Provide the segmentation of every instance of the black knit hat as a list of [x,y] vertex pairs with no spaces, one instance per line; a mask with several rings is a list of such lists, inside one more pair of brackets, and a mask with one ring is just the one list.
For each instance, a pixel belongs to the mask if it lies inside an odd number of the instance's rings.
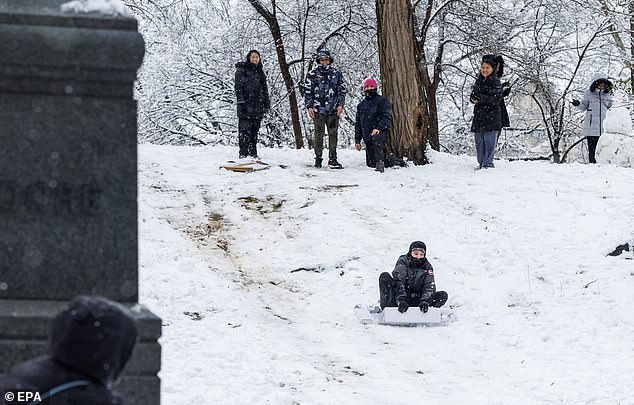
[[331,64],[334,63],[334,59],[329,51],[325,50],[320,50],[316,55],[315,59],[318,64],[322,58],[327,58],[329,59]]
[[424,242],[420,241],[415,241],[410,244],[408,254],[412,254],[410,253],[415,249],[422,249],[426,254],[426,245]]

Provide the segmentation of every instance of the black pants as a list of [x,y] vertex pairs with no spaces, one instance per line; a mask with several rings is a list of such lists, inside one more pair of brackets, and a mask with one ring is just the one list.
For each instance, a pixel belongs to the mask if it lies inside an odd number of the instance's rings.
[[[382,309],[386,307],[397,307],[396,296],[394,285],[394,281],[391,275],[384,271],[379,277],[380,305]],[[448,298],[448,294],[444,291],[437,291],[430,297],[429,304],[434,307],[439,308],[445,304]],[[409,306],[418,306],[419,302],[419,298],[411,299],[407,302]]]
[[386,141],[387,136],[380,133],[374,136],[370,135],[369,137],[364,139],[366,146],[366,162],[367,166],[372,168],[376,167],[376,162],[380,160],[384,160],[384,146]]
[[261,122],[261,119],[251,119],[239,118],[239,123],[238,127],[239,131],[239,153],[240,157],[244,157],[248,156],[253,157],[257,157],[257,147],[258,135]]
[[591,163],[596,163],[595,153],[599,138],[598,136],[590,136],[586,137],[588,145],[588,149],[589,161]]

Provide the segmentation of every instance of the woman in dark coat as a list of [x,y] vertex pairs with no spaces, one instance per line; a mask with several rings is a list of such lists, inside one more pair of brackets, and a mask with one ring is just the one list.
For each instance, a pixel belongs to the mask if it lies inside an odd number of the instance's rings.
[[237,113],[239,121],[238,127],[239,133],[239,157],[243,158],[248,156],[254,158],[259,158],[257,152],[257,143],[259,130],[262,119],[264,115],[270,108],[270,103],[266,79],[261,62],[261,56],[257,50],[250,50],[246,57],[246,62],[240,62],[236,63],[235,82],[235,90],[237,101]]
[[499,79],[494,73],[496,63],[492,56],[486,55],[483,59],[480,70],[480,74],[476,80],[470,96],[470,102],[474,104],[474,113],[471,130],[474,134],[478,166],[476,169],[494,167],[493,160],[495,152],[497,132],[502,128],[500,103],[502,96],[502,87]]
[[366,163],[368,167],[376,168],[376,171],[383,172],[385,167],[384,158],[384,146],[388,138],[392,119],[391,105],[388,100],[378,94],[376,80],[372,78],[368,78],[363,81],[362,86],[366,97],[358,104],[355,123],[355,147],[359,152],[361,149],[361,140],[365,141],[366,149]]

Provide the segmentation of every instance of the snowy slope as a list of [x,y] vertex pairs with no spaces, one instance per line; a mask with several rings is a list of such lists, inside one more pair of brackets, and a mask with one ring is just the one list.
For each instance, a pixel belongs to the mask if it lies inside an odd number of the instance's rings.
[[[630,404],[634,394],[634,308],[634,260],[605,256],[618,245],[634,239],[634,171],[607,165],[558,165],[530,162],[496,162],[496,169],[473,172],[474,157],[434,154],[430,165],[387,170],[383,175],[365,167],[362,153],[346,149],[338,153],[345,170],[314,169],[311,150],[261,149],[263,160],[288,165],[250,174],[228,172],[217,167],[238,155],[235,147],[183,147],[140,145],[140,301],[163,319],[162,403],[267,404],[505,404]],[[419,239],[427,242],[429,259],[434,266],[438,288],[449,292],[449,302],[442,310],[446,325],[433,328],[402,328],[359,324],[351,309],[356,303],[376,303],[378,296],[377,278],[382,271],[391,271],[398,256],[405,253],[410,242]]]

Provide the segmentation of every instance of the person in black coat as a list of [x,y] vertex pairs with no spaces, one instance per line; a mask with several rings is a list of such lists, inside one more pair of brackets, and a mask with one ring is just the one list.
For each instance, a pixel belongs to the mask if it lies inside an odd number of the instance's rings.
[[[132,354],[138,335],[136,322],[127,308],[105,298],[94,296],[81,296],[70,303],[68,307],[58,314],[53,320],[49,338],[49,354],[19,364],[13,368],[4,380],[0,381],[0,391],[32,390],[38,392],[43,400],[46,393],[55,393],[50,402],[59,405],[119,405],[124,403],[123,399],[112,390],[112,386],[121,373]],[[4,405],[5,398],[1,398],[0,404]]]
[[423,312],[427,312],[430,306],[440,308],[447,302],[448,294],[444,291],[436,291],[433,268],[426,257],[426,244],[420,240],[411,243],[407,254],[399,257],[391,276],[388,272],[382,273],[379,278],[380,302],[381,308],[390,307],[398,307],[399,312],[403,313],[407,311],[410,306],[417,306]]
[[[501,128],[510,127],[510,122],[505,102],[505,98],[510,95],[511,85],[508,81],[501,84],[502,88],[502,96],[500,100],[501,124]],[[505,63],[503,57],[498,54],[494,55],[495,67],[495,73],[498,78],[501,78],[504,74],[504,69]],[[501,132],[499,130],[496,139],[499,139]]]
[[366,163],[368,167],[375,167],[377,171],[383,172],[385,167],[384,158],[384,146],[388,138],[392,119],[391,105],[386,98],[378,95],[376,79],[368,78],[363,81],[362,85],[366,97],[360,102],[357,108],[355,124],[355,148],[359,151],[362,149],[360,143],[362,138],[366,146]]
[[477,160],[479,165],[476,169],[494,167],[493,161],[496,145],[497,132],[501,130],[502,126],[500,101],[501,101],[503,91],[499,78],[493,73],[496,65],[494,58],[490,55],[486,55],[483,59],[480,70],[480,73],[474,84],[470,97],[470,102],[474,104],[474,114],[471,129],[475,137]]
[[261,121],[264,115],[270,108],[270,103],[266,78],[263,70],[260,53],[256,50],[250,50],[246,57],[246,62],[240,62],[236,63],[235,82],[235,90],[237,101],[237,113],[239,121],[238,127],[239,133],[239,157],[243,158],[247,156],[258,159],[257,146],[258,137]]

